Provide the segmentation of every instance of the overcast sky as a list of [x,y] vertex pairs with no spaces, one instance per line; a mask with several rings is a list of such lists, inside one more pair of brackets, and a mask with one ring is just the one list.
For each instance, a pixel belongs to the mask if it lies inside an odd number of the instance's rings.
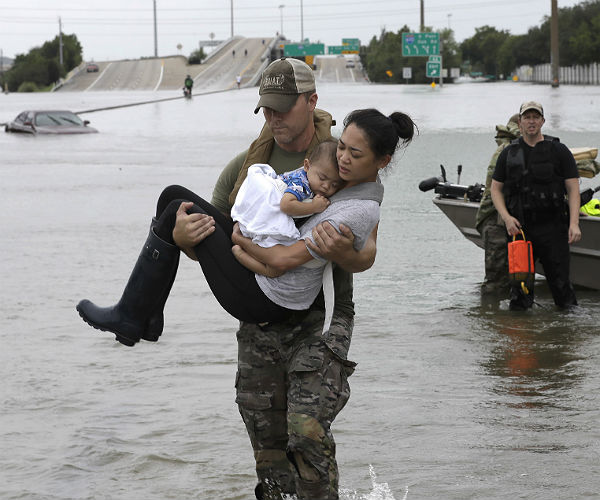
[[[299,42],[302,35],[312,42],[321,42],[327,45],[340,45],[342,38],[357,38],[364,44],[383,30],[397,32],[405,23],[414,31],[420,31],[420,0],[156,0],[158,56],[181,54],[186,55],[198,47],[198,40],[224,40],[231,36],[231,8],[233,4],[233,35],[249,37],[270,37],[281,31],[290,41]],[[0,0],[0,47],[5,57],[13,57],[54,38],[59,31],[59,16],[64,34],[76,34],[83,48],[84,59],[97,61],[154,56],[154,0]],[[551,0],[424,0],[426,25],[436,30],[451,27],[458,42],[475,35],[475,28],[488,25],[517,34],[525,34],[529,27],[537,26],[550,14]],[[580,0],[558,0],[559,8],[580,4]]]

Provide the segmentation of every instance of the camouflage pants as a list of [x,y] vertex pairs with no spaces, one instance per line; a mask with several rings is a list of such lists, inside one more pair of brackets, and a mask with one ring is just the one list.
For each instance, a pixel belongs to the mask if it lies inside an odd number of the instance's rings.
[[479,229],[483,239],[485,254],[485,278],[482,288],[482,292],[492,292],[507,295],[510,288],[508,276],[508,253],[507,249],[508,241],[508,236],[504,222],[495,214],[490,216],[482,222]]
[[[283,494],[295,494],[299,500],[338,500],[338,471],[335,456],[335,444],[331,431],[331,424],[348,400],[350,393],[347,379],[356,365],[335,352],[347,353],[354,320],[335,318],[328,336],[321,336],[323,313],[315,311],[310,313],[300,324],[286,323],[261,328],[256,325],[242,324],[238,333],[238,371],[236,379],[237,403],[253,447],[259,484],[256,489],[256,498],[268,500],[281,499]],[[347,346],[336,349],[338,341]]]

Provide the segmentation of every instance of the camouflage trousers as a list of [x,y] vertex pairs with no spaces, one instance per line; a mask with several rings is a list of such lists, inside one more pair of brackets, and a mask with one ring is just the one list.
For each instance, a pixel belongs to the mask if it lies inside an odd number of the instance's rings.
[[481,223],[479,230],[483,240],[485,253],[485,279],[482,285],[482,291],[486,293],[495,293],[504,295],[508,294],[510,287],[508,273],[508,235],[504,224],[497,214],[490,216]]
[[298,323],[281,323],[264,327],[243,323],[238,332],[238,371],[236,379],[236,401],[248,432],[254,452],[258,482],[256,498],[268,500],[281,499],[283,494],[294,495],[300,500],[337,500],[339,476],[335,456],[335,443],[331,430],[332,422],[345,405],[350,394],[347,378],[353,372],[355,364],[345,359],[353,326],[353,319],[334,318],[330,332],[322,336],[323,312],[313,311]]

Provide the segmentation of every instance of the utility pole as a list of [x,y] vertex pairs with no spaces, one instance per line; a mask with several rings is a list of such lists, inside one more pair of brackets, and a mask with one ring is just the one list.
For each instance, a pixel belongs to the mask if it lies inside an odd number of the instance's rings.
[[59,24],[59,62],[62,69],[63,66],[63,46],[62,33],[62,29],[61,18],[60,17],[58,18]]
[[425,25],[424,18],[424,0],[420,0],[420,32],[424,32]]
[[156,4],[156,0],[153,0],[153,4],[154,22],[154,57],[156,58],[158,57],[157,42],[157,25]]
[[280,4],[278,8],[280,9],[280,36],[284,37],[283,36],[283,8],[286,6],[282,4]]
[[230,20],[231,24],[230,31],[230,36],[233,37],[234,35],[234,23],[233,4],[233,0],[230,0]]
[[300,0],[301,18],[301,36],[300,40],[302,44],[304,42],[303,25],[303,0]]
[[559,52],[558,29],[558,13],[557,0],[551,0],[551,59],[552,87],[559,87]]

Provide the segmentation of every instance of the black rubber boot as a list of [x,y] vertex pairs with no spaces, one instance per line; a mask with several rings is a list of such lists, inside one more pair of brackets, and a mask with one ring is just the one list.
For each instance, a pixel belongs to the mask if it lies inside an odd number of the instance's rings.
[[86,299],[81,301],[76,308],[80,315],[88,324],[97,329],[114,333],[118,341],[127,346],[133,346],[146,334],[150,320],[160,308],[160,317],[162,318],[162,308],[172,284],[179,260],[179,248],[160,239],[151,228],[147,239],[135,265],[121,298],[116,305],[109,307],[99,307]]
[[[178,252],[176,256],[176,261],[174,264],[171,277],[168,285],[165,289],[155,311],[149,319],[146,330],[141,337],[143,340],[155,342],[158,340],[162,333],[164,325],[164,317],[163,313],[166,302],[177,274],[180,253]],[[157,218],[153,216],[150,228],[153,229],[157,223]]]

